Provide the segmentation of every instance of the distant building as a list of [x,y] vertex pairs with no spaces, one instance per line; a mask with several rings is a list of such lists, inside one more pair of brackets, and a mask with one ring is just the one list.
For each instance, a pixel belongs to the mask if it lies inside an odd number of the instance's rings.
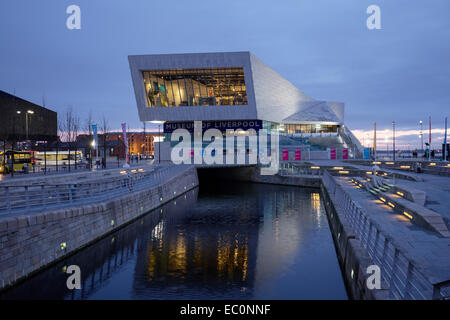
[[[159,135],[158,134],[150,133],[136,132],[127,132],[127,138],[129,146],[129,151],[130,155],[154,155],[154,137]],[[98,134],[98,143],[99,157],[103,157],[106,150],[106,157],[114,157],[125,158],[125,146],[123,142],[123,134],[120,132],[111,132],[106,135],[106,148],[104,145],[104,138],[103,134]],[[77,144],[79,148],[89,149],[92,142],[93,137],[86,134],[82,134],[77,137]]]
[[0,140],[5,141],[9,144],[16,142],[28,140],[33,141],[57,141],[57,113],[53,111],[23,99],[16,96],[0,90],[0,112],[1,116],[0,125]]

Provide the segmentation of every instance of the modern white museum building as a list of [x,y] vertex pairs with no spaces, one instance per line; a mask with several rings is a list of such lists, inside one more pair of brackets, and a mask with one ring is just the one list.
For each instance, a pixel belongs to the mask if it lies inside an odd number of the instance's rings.
[[342,158],[342,150],[347,149],[350,157],[361,156],[362,148],[359,142],[344,125],[344,103],[319,100],[311,98],[249,52],[222,52],[217,53],[164,54],[134,55],[128,57],[140,121],[146,122],[159,123],[165,139],[155,151],[161,150],[159,156],[163,160],[169,160],[170,148],[174,146],[170,141],[170,135],[176,128],[184,128],[193,131],[193,121],[201,120],[204,128],[215,128],[224,132],[228,129],[258,129],[276,130],[281,136],[280,147],[287,148],[291,151],[295,148],[309,149],[303,153],[302,159],[326,158],[330,156],[330,150],[336,152],[338,158]]

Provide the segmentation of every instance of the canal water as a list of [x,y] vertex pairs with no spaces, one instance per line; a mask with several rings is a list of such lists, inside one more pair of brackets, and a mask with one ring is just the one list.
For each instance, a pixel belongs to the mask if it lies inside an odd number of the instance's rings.
[[[319,190],[273,185],[225,182],[214,184],[202,182],[200,188],[192,190],[160,208],[152,211],[132,223],[38,274],[1,295],[0,299],[348,299]],[[82,286],[81,290],[68,290],[66,285],[67,275],[65,271],[69,265],[78,265],[81,270]]]

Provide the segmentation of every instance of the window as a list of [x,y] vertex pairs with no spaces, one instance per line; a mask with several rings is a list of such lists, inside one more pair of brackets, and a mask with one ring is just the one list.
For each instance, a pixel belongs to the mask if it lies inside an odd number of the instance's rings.
[[243,68],[211,68],[207,69],[182,69],[160,70],[151,70],[143,72],[144,83],[147,99],[147,106],[152,107],[191,106],[242,105],[247,105],[247,96]]

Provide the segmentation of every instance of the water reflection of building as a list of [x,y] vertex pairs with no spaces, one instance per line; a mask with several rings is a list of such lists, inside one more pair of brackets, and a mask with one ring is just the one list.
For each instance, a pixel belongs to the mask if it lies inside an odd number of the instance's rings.
[[172,298],[176,299],[180,298],[205,297],[204,293],[208,291],[208,297],[244,298],[249,296],[253,287],[253,278],[256,261],[257,236],[259,220],[257,213],[254,209],[256,199],[247,199],[246,203],[230,209],[229,203],[225,199],[223,205],[229,211],[221,212],[221,202],[215,201],[214,206],[215,210],[198,210],[186,210],[186,206],[173,205],[168,209],[163,219],[155,228],[163,231],[161,240],[156,232],[152,232],[152,237],[148,240],[146,249],[138,252],[135,274],[134,290],[137,297],[142,298],[141,294],[147,297]]
[[[114,276],[124,271],[130,263],[134,264],[137,253],[143,250],[149,236],[149,230],[157,230],[164,212],[173,204],[173,202],[147,214],[134,222],[93,244],[42,272],[36,275],[25,282],[6,292],[0,296],[0,300],[7,299],[82,299],[95,298],[97,293],[108,284]],[[66,285],[67,275],[65,271],[68,265],[78,265],[81,270],[81,290],[68,290]],[[197,196],[197,188],[175,200],[183,199],[184,205],[189,206],[196,202]],[[111,292],[111,296],[118,297],[121,293]]]

